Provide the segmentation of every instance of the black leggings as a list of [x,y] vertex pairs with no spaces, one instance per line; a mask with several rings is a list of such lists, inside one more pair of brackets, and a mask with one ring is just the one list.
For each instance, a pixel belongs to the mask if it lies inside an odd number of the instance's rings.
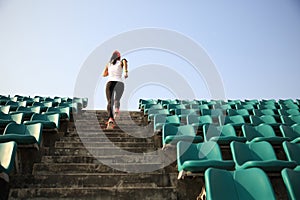
[[107,110],[109,117],[110,118],[114,118],[113,111],[113,106],[115,106],[115,109],[119,109],[120,107],[120,100],[124,91],[124,84],[123,82],[113,81],[109,81],[106,85],[106,90],[107,106]]

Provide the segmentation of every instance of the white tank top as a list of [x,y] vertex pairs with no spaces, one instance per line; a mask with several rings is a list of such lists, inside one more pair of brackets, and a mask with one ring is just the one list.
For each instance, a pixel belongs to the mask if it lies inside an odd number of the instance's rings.
[[123,81],[122,78],[122,73],[123,69],[121,65],[121,61],[117,61],[114,65],[111,63],[108,64],[108,82],[111,81],[117,81],[121,82]]

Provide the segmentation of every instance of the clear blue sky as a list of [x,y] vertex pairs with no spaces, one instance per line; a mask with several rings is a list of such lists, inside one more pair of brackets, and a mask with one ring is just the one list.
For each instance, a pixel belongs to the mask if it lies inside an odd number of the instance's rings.
[[[0,63],[1,69],[0,94],[8,95],[23,94],[21,95],[68,96],[72,98],[76,81],[83,64],[92,52],[104,42],[122,33],[136,29],[152,27],[175,31],[190,38],[203,48],[214,63],[222,79],[226,97],[232,99],[261,98],[299,98],[300,46],[300,2],[296,0],[256,0],[248,1],[228,0],[212,1],[196,0],[190,1],[168,0],[135,1],[67,0],[62,1],[56,0],[0,0]],[[178,57],[158,50],[146,50],[129,53],[126,57],[129,61],[130,70],[140,66],[153,63],[170,66],[187,79],[192,79],[193,74],[189,69],[189,64]],[[128,109],[137,109],[137,99],[144,97],[163,98],[177,98],[170,89],[162,87],[158,84],[150,84],[138,89],[130,95],[130,100],[126,102]],[[99,66],[99,82],[96,88],[91,108],[105,108],[104,86],[105,82],[100,75],[103,66]],[[197,98],[209,99],[210,95],[204,80],[197,76],[197,80],[190,80]]]

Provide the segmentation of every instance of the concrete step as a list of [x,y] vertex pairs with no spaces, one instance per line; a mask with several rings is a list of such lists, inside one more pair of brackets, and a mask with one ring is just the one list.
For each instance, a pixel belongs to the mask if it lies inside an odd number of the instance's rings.
[[116,147],[93,147],[87,148],[83,147],[65,148],[55,148],[55,150],[54,155],[58,156],[75,155],[80,155],[84,156],[88,155],[99,156],[106,156],[111,155],[109,156],[124,155],[134,153],[139,153],[139,154],[156,152],[154,148],[144,147],[120,147],[114,146]]
[[176,200],[177,198],[176,188],[172,187],[152,188],[154,187],[132,187],[128,188],[120,187],[91,187],[87,188],[81,187],[83,188],[34,188],[16,189],[12,189],[10,193],[10,200],[21,199],[44,200],[55,200],[60,199],[69,200],[73,199],[82,200],[90,199],[88,200],[117,200],[131,200],[135,199],[152,200],[159,200],[163,199]]
[[98,147],[112,147],[116,146],[121,147],[135,147],[154,148],[154,144],[153,143],[137,142],[110,142],[112,141],[106,142],[88,142],[84,141],[84,143],[80,142],[56,142],[55,144],[55,148],[76,148],[83,147],[87,148]]
[[10,182],[17,186],[14,188],[35,188],[33,187],[42,188],[65,188],[98,187],[137,187],[151,187],[155,188],[160,187],[171,187],[173,183],[177,178],[177,174],[147,173],[137,174],[115,173],[92,173],[94,174],[86,173],[66,173],[62,174],[51,174],[45,175],[25,176],[21,175],[12,177]]
[[96,157],[92,156],[43,156],[41,162],[44,163],[93,163],[97,164],[96,163],[100,164],[101,162],[106,163],[161,163],[162,161],[161,157],[158,155],[125,155],[113,156],[107,155],[109,156],[100,156]]
[[151,172],[155,171],[159,173],[165,172],[162,168],[160,163],[120,163],[121,164],[116,163],[112,163],[111,162],[109,166],[102,164],[95,164],[89,163],[91,164],[83,163],[56,163],[50,164],[40,163],[36,163],[33,168],[33,170],[32,174],[35,175],[43,175],[56,174],[56,175],[60,174],[62,175],[68,173],[75,173],[73,174],[80,173],[122,173],[120,172],[128,173]]
[[60,142],[107,142],[108,140],[112,142],[135,142],[139,143],[142,142],[146,143],[150,143],[152,142],[152,138],[144,138],[128,137],[122,136],[124,137],[109,137],[109,138],[105,136],[103,137],[91,136],[83,137],[76,136],[72,137],[65,137],[60,139]]
[[150,138],[154,136],[154,132],[150,131],[136,131],[136,132],[124,130],[125,131],[107,130],[103,131],[99,131],[99,129],[90,129],[88,130],[82,130],[77,132],[70,135],[68,136],[71,137],[78,137],[78,136],[82,138],[83,137],[104,137],[108,138],[117,137],[127,137],[144,138]]

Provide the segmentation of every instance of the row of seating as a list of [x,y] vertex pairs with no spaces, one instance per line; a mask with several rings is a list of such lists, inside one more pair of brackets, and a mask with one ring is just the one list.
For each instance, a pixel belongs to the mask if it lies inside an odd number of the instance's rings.
[[239,100],[229,100],[225,101],[221,100],[213,100],[209,101],[203,100],[178,100],[146,99],[139,99],[139,108],[143,110],[148,108],[154,105],[160,105],[168,109],[175,107],[178,105],[183,105],[187,108],[214,109],[244,109],[242,108],[248,109],[299,109],[299,104],[300,106],[299,100],[293,101],[292,99],[278,100],[279,101],[273,100],[247,100],[243,101]]
[[[171,145],[176,147],[177,159],[178,179],[191,175],[204,174],[207,197],[207,199],[236,199],[252,199],[250,198],[259,199],[276,199],[275,195],[266,173],[281,173],[284,182],[288,190],[290,196],[295,195],[295,190],[299,185],[296,180],[289,177],[300,172],[300,144],[296,143],[300,141],[300,119],[298,102],[289,101],[253,101],[253,104],[246,101],[233,104],[236,108],[240,105],[247,106],[252,104],[251,109],[235,109],[231,108],[223,109],[217,109],[213,106],[208,106],[204,101],[198,105],[207,107],[201,110],[191,109],[195,102],[183,105],[175,105],[181,108],[173,108],[169,109],[170,105],[178,103],[178,101],[168,104],[163,101],[157,102],[148,107],[141,103],[140,108],[148,118],[153,125],[155,131],[162,133],[162,139],[163,149]],[[224,160],[222,156],[221,146],[228,145],[232,158]],[[278,151],[278,146],[287,159],[283,158],[278,159],[275,150]],[[213,171],[224,174],[217,175],[220,179],[210,177]],[[252,180],[259,180],[259,184],[253,186]],[[251,192],[248,186],[256,189]],[[275,105],[275,109],[267,108]],[[260,194],[259,189],[265,190]],[[262,174],[263,178],[257,177]],[[244,176],[243,180],[238,178]],[[230,188],[235,188],[232,192]],[[223,190],[226,194],[222,195]],[[254,170],[257,175],[253,174]],[[249,174],[250,178],[245,174]],[[219,179],[220,183],[216,183]],[[202,134],[199,134],[199,129]]]
[[[240,170],[230,171],[221,169],[213,168],[209,168],[204,172],[205,187],[206,189],[205,194],[205,198],[208,200],[214,199],[215,200],[221,200],[228,199],[232,200],[239,199],[277,199],[272,185],[269,178],[265,172],[259,168],[252,168]],[[286,188],[289,199],[294,199],[292,200],[300,199],[300,189],[299,191],[300,183],[300,171],[296,171],[288,168],[284,168],[281,172],[281,175]]]
[[180,179],[187,175],[192,174],[202,173],[210,167],[229,170],[237,169],[235,170],[257,167],[262,169],[266,172],[279,172],[285,168],[289,168],[297,170],[300,170],[300,143],[291,143],[285,140],[282,144],[285,153],[287,157],[287,160],[278,160],[275,153],[274,149],[270,143],[265,141],[250,143],[243,143],[234,141],[230,143],[230,147],[232,154],[233,160],[223,160],[222,154],[218,143],[211,141],[199,143],[193,143],[182,141],[177,142],[177,166],[179,174],[177,179]]
[[[69,123],[73,120],[73,104],[83,106],[82,101],[74,102],[74,98],[67,98],[64,103],[62,98],[60,103],[53,107],[54,104],[49,103],[49,98],[35,97],[34,102],[32,105],[22,106],[18,107],[15,111],[10,111],[6,113],[0,111],[0,123],[1,133],[0,137],[0,174],[5,174],[2,176],[8,183],[8,174],[12,171],[13,167],[17,173],[31,173],[33,164],[41,158],[41,154],[46,150],[50,151],[54,146],[55,141],[64,134],[68,132]],[[15,96],[13,98],[0,96],[0,98],[2,103],[9,98],[9,103],[13,99],[17,102],[24,101],[25,97]],[[1,148],[1,146],[8,146],[5,144],[14,144],[14,152],[8,154],[9,149]],[[42,107],[48,103],[47,109],[43,110]],[[43,106],[39,103],[45,103]],[[54,98],[59,102],[58,98]],[[87,101],[86,99],[85,106],[86,106]],[[34,104],[40,104],[38,105],[33,105]],[[48,100],[47,102],[43,100]]]
[[281,116],[279,121],[274,116],[268,115],[264,115],[259,117],[257,116],[250,116],[249,121],[242,116],[238,115],[232,116],[224,116],[222,115],[215,118],[209,115],[201,116],[194,114],[190,114],[186,116],[179,115],[175,115],[155,114],[153,121],[153,127],[155,132],[161,132],[163,124],[170,124],[178,126],[183,125],[192,125],[201,128],[203,125],[208,124],[224,125],[229,124],[233,125],[236,128],[240,128],[244,125],[250,125],[257,126],[261,124],[267,124],[273,127],[278,129],[280,125],[292,126],[296,124],[300,124],[300,115],[286,116]]
[[300,142],[300,124],[296,124],[292,126],[280,125],[279,129],[282,135],[278,136],[275,132],[272,126],[265,124],[261,124],[257,126],[246,125],[242,125],[242,135],[238,135],[233,125],[227,124],[222,126],[218,126],[213,124],[205,124],[203,127],[203,135],[196,134],[198,133],[194,126],[191,125],[175,126],[171,124],[165,124],[162,129],[162,139],[163,149],[167,146],[176,145],[178,141],[187,141],[196,143],[206,141],[214,141],[221,145],[229,145],[233,141],[244,142],[251,143],[249,142],[267,141],[274,145],[280,145],[284,141],[291,141],[294,143]]
[[41,111],[44,112],[47,108],[54,107],[62,106],[71,107],[74,112],[80,111],[82,108],[86,108],[88,103],[88,99],[86,98],[80,98],[76,97],[72,98],[66,97],[53,97],[55,98],[37,96],[33,97],[33,98],[25,96],[16,95],[13,97],[6,96],[0,95],[0,108],[2,112],[7,113],[18,110],[18,108],[23,107],[41,106]]

